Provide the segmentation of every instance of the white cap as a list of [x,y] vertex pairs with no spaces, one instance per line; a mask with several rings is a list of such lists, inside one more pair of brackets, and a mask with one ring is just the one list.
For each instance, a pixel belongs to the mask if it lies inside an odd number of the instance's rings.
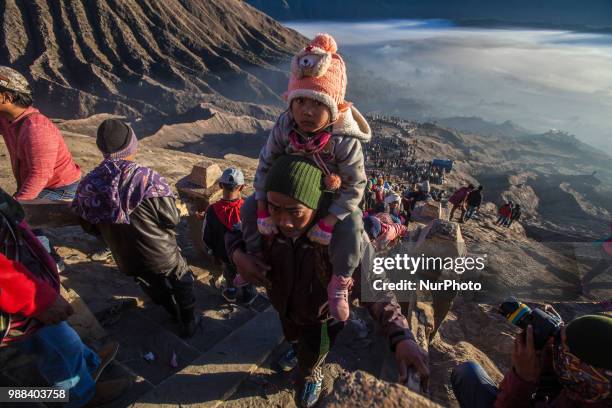
[[386,204],[390,204],[396,202],[401,202],[401,197],[397,194],[393,193],[395,194],[391,194],[386,197],[385,197],[384,201]]

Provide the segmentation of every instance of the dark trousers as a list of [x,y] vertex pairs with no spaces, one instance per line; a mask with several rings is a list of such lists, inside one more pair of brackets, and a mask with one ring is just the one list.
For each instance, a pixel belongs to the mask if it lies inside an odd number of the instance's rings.
[[190,318],[193,314],[193,310],[195,306],[194,284],[195,278],[190,270],[178,277],[174,275],[167,276],[152,274],[146,274],[134,277],[136,281],[142,289],[152,300],[156,304],[163,306],[171,315],[183,318]]
[[461,220],[464,220],[465,214],[466,209],[464,204],[463,203],[458,205],[453,205],[452,209],[451,209],[449,217],[449,221],[452,221],[454,214],[457,209],[460,209],[461,211]]
[[344,327],[346,323],[333,320],[329,320],[325,323],[313,325],[298,325],[286,319],[281,318],[284,335],[286,340],[291,343],[297,356],[299,368],[303,378],[311,376],[319,369],[325,360],[325,358],[336,340],[337,336]]
[[225,280],[225,286],[228,288],[233,288],[234,286],[234,278],[236,277],[237,273],[235,266],[228,262],[224,262],[223,265],[223,276]]
[[461,364],[454,368],[451,374],[451,382],[454,393],[461,407],[462,408],[492,408],[499,392],[498,389],[493,381],[479,364],[473,361],[469,361]]

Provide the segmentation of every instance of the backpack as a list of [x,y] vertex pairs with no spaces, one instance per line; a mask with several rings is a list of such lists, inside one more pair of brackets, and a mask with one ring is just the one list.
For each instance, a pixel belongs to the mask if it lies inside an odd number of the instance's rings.
[[[20,262],[37,277],[52,285],[59,292],[60,284],[58,275],[52,260],[35,236],[23,222],[25,218],[25,213],[21,205],[8,194],[0,188],[0,252],[10,260]],[[39,323],[32,319],[16,316],[0,311],[0,347],[4,345],[5,341],[12,340],[29,333],[38,327]]]

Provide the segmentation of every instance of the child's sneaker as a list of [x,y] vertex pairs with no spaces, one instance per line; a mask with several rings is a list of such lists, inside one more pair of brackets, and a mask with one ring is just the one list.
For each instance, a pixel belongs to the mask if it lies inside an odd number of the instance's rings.
[[300,401],[300,406],[303,408],[309,408],[314,407],[317,403],[319,399],[322,389],[323,375],[318,368],[314,374],[308,377],[305,381],[303,390],[301,394]]
[[278,364],[281,369],[285,372],[288,372],[294,369],[297,365],[298,364],[297,355],[293,348],[291,348],[288,352],[279,359]]
[[349,309],[348,296],[350,287],[352,283],[352,278],[348,277],[333,275],[327,289],[329,309],[329,311],[332,317],[339,321],[347,321],[349,317]]

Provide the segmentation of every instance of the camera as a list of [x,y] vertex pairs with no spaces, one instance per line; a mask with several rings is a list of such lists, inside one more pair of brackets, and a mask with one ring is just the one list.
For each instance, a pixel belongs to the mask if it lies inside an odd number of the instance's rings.
[[546,312],[538,308],[532,309],[528,306],[514,298],[511,298],[500,304],[498,312],[505,317],[508,322],[519,327],[525,331],[530,324],[533,328],[535,349],[541,350],[550,338],[559,336],[560,330],[563,322],[559,317]]

